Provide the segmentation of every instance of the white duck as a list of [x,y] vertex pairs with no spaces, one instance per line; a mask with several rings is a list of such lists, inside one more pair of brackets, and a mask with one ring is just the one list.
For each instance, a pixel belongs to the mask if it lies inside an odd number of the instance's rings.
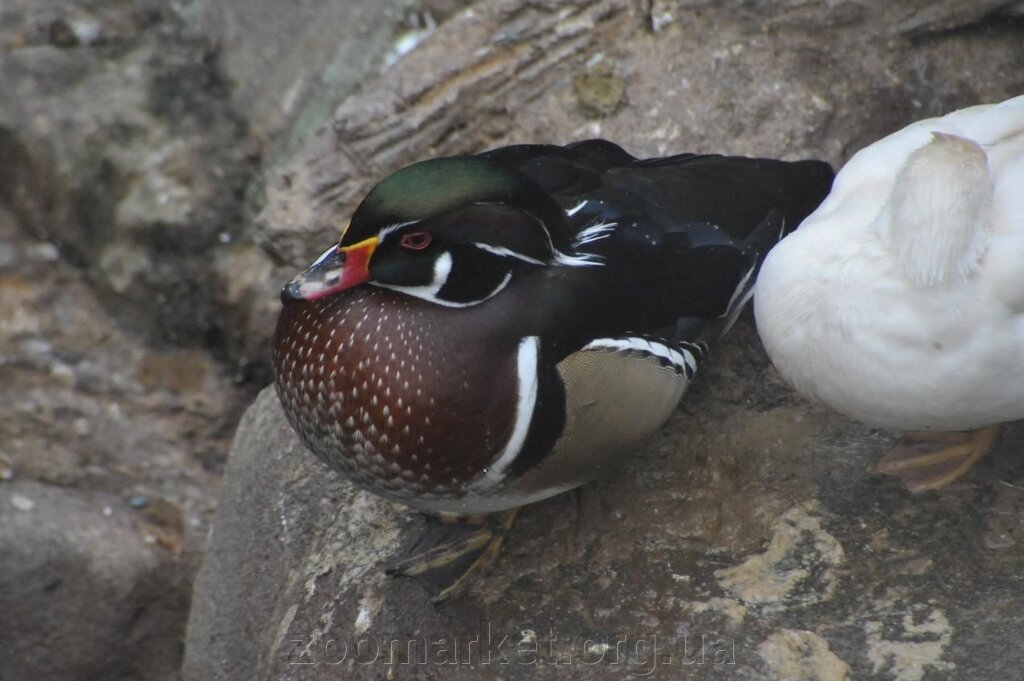
[[755,292],[755,320],[767,351],[782,376],[800,393],[872,426],[910,431],[875,469],[900,476],[911,490],[938,488],[959,476],[992,447],[1001,423],[1024,418],[1024,95],[999,104],[977,106],[911,125],[858,152],[838,174],[830,196],[800,227],[770,252],[760,273]]

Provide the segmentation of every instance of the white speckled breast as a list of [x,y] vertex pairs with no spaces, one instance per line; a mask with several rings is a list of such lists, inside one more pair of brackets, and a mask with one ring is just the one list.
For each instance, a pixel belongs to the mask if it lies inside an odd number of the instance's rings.
[[513,426],[516,381],[515,344],[505,347],[481,341],[480,321],[474,311],[448,309],[385,290],[363,287],[311,302],[289,303],[282,311],[275,336],[273,361],[276,387],[288,419],[304,441],[320,458],[366,489],[411,505],[428,506],[431,499],[461,497],[465,485],[479,476],[504,445]]

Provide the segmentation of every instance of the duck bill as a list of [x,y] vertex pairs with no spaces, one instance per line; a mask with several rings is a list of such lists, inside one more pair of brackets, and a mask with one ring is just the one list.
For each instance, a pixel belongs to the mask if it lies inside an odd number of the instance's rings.
[[285,284],[281,292],[281,302],[312,301],[357,286],[369,280],[369,262],[378,243],[378,237],[373,237],[347,247],[333,246],[324,253],[306,270]]

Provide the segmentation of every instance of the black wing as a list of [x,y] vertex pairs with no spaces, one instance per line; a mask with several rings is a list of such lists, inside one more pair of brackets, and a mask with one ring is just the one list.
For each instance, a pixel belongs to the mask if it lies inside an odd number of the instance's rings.
[[[548,274],[565,286],[567,279],[575,280],[582,309],[571,318],[584,321],[566,332],[572,339],[566,350],[576,349],[590,338],[636,334],[656,336],[672,341],[711,342],[726,331],[750,296],[761,263],[771,247],[818,206],[830,190],[834,171],[821,161],[789,162],[767,159],[687,154],[639,161],[609,142],[593,140],[566,147],[524,146],[491,152],[504,163],[514,164],[539,184],[569,213],[565,228],[573,232],[581,252],[592,254],[600,265],[562,268]],[[588,239],[579,237],[599,225],[615,225]]]

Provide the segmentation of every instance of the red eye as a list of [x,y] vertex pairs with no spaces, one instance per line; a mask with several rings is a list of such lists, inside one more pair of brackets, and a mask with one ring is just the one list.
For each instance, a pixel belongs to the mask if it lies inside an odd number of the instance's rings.
[[411,232],[403,235],[400,241],[400,245],[405,248],[415,250],[423,250],[431,243],[432,237],[430,233],[424,232]]

